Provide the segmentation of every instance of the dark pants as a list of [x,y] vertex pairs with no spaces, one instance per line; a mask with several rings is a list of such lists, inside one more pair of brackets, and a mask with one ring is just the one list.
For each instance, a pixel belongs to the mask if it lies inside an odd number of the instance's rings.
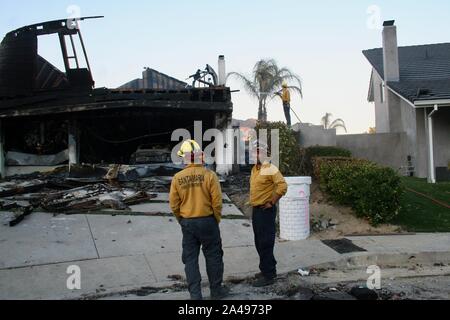
[[222,244],[219,226],[215,218],[212,216],[206,218],[186,219],[182,219],[180,223],[182,228],[183,236],[183,249],[182,260],[185,265],[185,270],[189,291],[192,299],[198,300],[202,299],[201,284],[201,277],[198,260],[201,246],[206,262],[206,267],[210,285],[211,293],[217,292],[222,286],[224,269]]
[[291,118],[290,111],[291,113],[290,103],[286,102],[283,102],[283,106],[286,119],[287,123],[288,126],[291,127]]
[[272,279],[275,278],[277,273],[276,268],[277,262],[274,256],[274,251],[276,232],[276,205],[270,209],[253,208],[253,227],[255,239],[255,245],[260,258],[260,263],[259,267],[264,277],[268,279]]

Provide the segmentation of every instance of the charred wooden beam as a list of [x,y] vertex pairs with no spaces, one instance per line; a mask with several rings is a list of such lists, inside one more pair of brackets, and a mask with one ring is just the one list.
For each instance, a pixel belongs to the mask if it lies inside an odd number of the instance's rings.
[[13,219],[9,221],[9,226],[12,227],[16,226],[17,225],[25,219],[25,217],[26,217],[32,213],[34,208],[31,206],[27,206],[29,207],[25,207],[20,210],[15,214]]
[[58,114],[95,111],[99,110],[126,109],[133,109],[138,108],[144,110],[144,109],[165,110],[188,110],[211,111],[227,111],[231,113],[231,104],[221,103],[212,104],[203,102],[181,102],[177,101],[173,102],[169,101],[150,101],[142,100],[140,101],[124,101],[101,103],[75,105],[57,106],[42,108],[33,108],[18,110],[8,110],[0,111],[0,118],[6,118],[26,116],[34,116],[52,114]]

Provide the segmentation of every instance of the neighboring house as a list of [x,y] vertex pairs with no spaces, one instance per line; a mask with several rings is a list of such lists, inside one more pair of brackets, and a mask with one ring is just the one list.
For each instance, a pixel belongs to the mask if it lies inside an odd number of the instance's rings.
[[402,153],[403,158],[411,162],[414,175],[418,177],[427,177],[430,182],[435,183],[437,174],[440,179],[448,178],[450,158],[450,43],[397,47],[397,31],[393,21],[385,21],[383,32],[383,48],[367,50],[363,52],[373,67],[370,84],[369,95],[369,101],[375,103],[376,123],[377,134],[390,133],[402,133],[402,149],[391,148],[390,153]]
[[383,32],[383,48],[362,51],[373,67],[370,84],[368,101],[374,102],[376,119],[376,134],[366,134],[336,135],[335,131],[326,130],[321,127],[304,124],[293,125],[293,129],[299,133],[301,147],[307,147],[313,145],[336,146],[350,150],[354,157],[366,159],[397,170],[400,174],[425,178],[432,182],[450,179],[450,43],[402,47],[397,46],[397,31],[393,21],[385,21]]

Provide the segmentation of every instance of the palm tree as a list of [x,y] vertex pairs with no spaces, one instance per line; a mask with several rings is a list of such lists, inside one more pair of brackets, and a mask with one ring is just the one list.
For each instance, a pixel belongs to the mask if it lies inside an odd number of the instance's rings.
[[292,82],[294,85],[288,87],[291,91],[299,93],[301,97],[303,96],[302,87],[302,82],[299,76],[295,74],[287,68],[279,68],[275,60],[271,59],[265,60],[264,59],[257,62],[254,67],[251,78],[249,78],[242,74],[235,72],[229,73],[227,78],[234,77],[242,82],[247,92],[253,97],[257,99],[259,103],[258,114],[258,120],[265,122],[267,121],[267,102],[277,96],[276,94],[281,90],[283,82]]
[[345,123],[342,119],[337,119],[333,121],[331,121],[332,117],[332,114],[330,113],[326,113],[326,115],[322,118],[321,122],[324,128],[327,129],[336,129],[340,128],[344,129],[347,134],[347,129]]

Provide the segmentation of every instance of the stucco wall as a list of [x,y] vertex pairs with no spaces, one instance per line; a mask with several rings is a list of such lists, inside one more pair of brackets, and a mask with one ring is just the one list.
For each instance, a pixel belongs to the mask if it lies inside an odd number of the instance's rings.
[[324,126],[316,126],[308,124],[297,124],[293,126],[293,130],[299,132],[298,135],[300,146],[305,148],[318,145],[323,146],[336,146],[336,129],[327,130],[322,127]]
[[402,118],[402,102],[403,100],[391,91],[389,90],[387,94],[389,115],[389,125],[390,127],[389,132],[403,132],[404,130]]
[[351,151],[354,157],[370,160],[381,165],[387,166],[399,171],[403,174],[405,171],[401,168],[407,166],[407,158],[408,154],[406,146],[407,142],[407,138],[406,133],[380,133],[376,134],[343,135],[337,137],[337,146]]
[[382,86],[382,79],[374,69],[373,74],[373,88],[372,88],[374,96],[375,110],[376,126],[377,132],[381,133],[385,133],[390,132],[389,117],[386,100],[382,101],[382,94],[381,90],[385,90]]
[[[417,139],[417,120],[416,122],[417,114],[417,110],[404,100],[399,98],[400,108],[400,131],[406,133],[406,141],[405,150],[407,153],[407,155],[412,157],[412,164],[414,168],[414,172],[415,176],[419,176],[417,172],[422,170],[423,163],[418,162],[417,160],[419,152],[418,148]],[[427,177],[422,175],[419,177]],[[425,171],[426,169],[426,162],[425,164]]]

